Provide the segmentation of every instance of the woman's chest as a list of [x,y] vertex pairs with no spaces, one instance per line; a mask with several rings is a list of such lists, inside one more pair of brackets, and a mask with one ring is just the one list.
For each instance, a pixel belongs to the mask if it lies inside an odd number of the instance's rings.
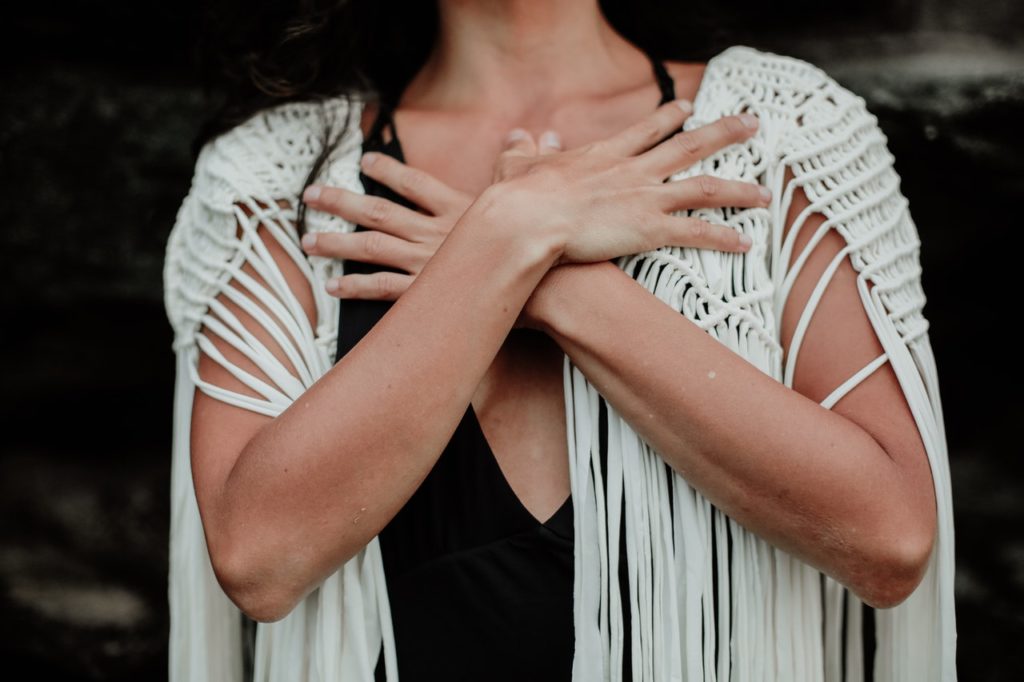
[[[564,502],[569,490],[562,373],[564,355],[549,337],[526,330],[512,330],[500,348],[473,396],[471,407],[486,443],[508,485],[525,509],[538,520],[548,519]],[[450,186],[474,197],[491,183],[491,170],[502,146],[488,143],[488,131],[495,127],[480,123],[469,126],[463,136],[453,129],[454,122],[420,121],[415,125],[398,125],[401,152],[407,165],[426,172]],[[390,131],[385,128],[382,142],[390,142]],[[364,131],[368,130],[370,122],[364,113]]]
[[[657,108],[660,94],[653,84],[649,87],[599,101],[573,101],[554,108],[538,107],[516,115],[489,114],[469,111],[428,111],[401,108],[390,112],[391,130],[385,128],[383,134],[386,141],[393,130],[400,139],[400,145],[405,162],[410,166],[424,171],[453,188],[475,197],[492,183],[495,165],[504,148],[507,134],[514,128],[527,129],[536,141],[545,130],[555,131],[561,139],[563,149],[572,149],[613,136],[647,116]],[[377,113],[371,106],[364,111],[363,129],[367,131]]]

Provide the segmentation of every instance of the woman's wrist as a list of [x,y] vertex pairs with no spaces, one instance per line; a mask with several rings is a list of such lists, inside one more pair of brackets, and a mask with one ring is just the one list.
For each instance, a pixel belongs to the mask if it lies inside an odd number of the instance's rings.
[[557,297],[561,295],[559,287],[566,274],[565,269],[577,266],[563,265],[556,265],[550,269],[541,280],[525,304],[517,322],[516,326],[537,330],[551,336],[552,332],[551,324],[555,316],[558,302]]
[[510,255],[523,256],[531,265],[542,266],[547,270],[555,266],[564,254],[566,230],[560,229],[557,222],[540,207],[536,197],[532,196],[530,191],[521,189],[512,181],[493,184],[482,192],[456,224],[456,228],[478,231],[478,236],[505,241]]
[[580,302],[595,285],[597,279],[619,270],[611,261],[601,261],[594,263],[575,263],[560,265],[551,268],[537,286],[525,305],[520,317],[522,326],[538,330],[554,338],[563,331],[562,327],[572,324],[569,319],[578,309]]
[[[452,227],[437,251],[416,279],[433,278],[432,271],[450,269],[461,273],[459,288],[471,290],[477,301],[490,300],[488,304],[513,316],[512,328],[523,326],[522,310],[540,282],[556,263],[560,253],[557,240],[551,239],[531,239],[527,231],[516,228],[520,225],[516,216],[506,209],[505,198],[497,197],[485,190],[464,212]],[[412,293],[418,287],[414,284],[405,295]]]

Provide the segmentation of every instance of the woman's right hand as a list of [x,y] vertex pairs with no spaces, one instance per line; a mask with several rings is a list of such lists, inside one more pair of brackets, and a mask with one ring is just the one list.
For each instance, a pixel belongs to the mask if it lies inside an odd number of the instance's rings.
[[741,252],[749,249],[751,239],[731,228],[688,216],[672,216],[672,212],[707,207],[764,207],[770,205],[771,192],[757,184],[702,175],[665,183],[666,178],[729,145],[745,140],[757,131],[757,118],[751,115],[729,116],[687,132],[677,132],[691,111],[688,102],[678,101],[664,104],[646,118],[611,137],[566,151],[537,155],[533,140],[526,135],[510,142],[495,164],[494,183],[481,195],[482,209],[490,214],[489,225],[500,225],[550,246],[556,257],[553,264],[600,261],[671,245]]

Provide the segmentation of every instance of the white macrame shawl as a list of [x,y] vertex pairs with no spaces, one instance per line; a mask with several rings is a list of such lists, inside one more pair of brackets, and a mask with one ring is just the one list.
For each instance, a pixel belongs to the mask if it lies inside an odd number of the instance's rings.
[[[892,363],[928,452],[938,504],[938,537],[926,576],[911,597],[898,607],[876,612],[875,681],[884,682],[951,681],[955,674],[954,564],[951,492],[938,383],[924,316],[918,238],[884,135],[862,100],[811,63],[738,45],[711,58],[686,130],[747,109],[758,116],[762,126],[749,142],[731,146],[676,176],[702,174],[763,183],[777,198],[768,209],[698,211],[754,238],[747,255],[669,247],[620,260],[620,265],[655,295],[766,373],[790,387],[800,341],[815,307],[842,258],[849,257],[858,274],[860,297],[885,352],[821,403],[828,408],[881,364]],[[341,273],[339,262],[302,254],[294,224],[299,192],[319,149],[324,116],[351,114],[353,122],[318,181],[362,192],[358,176],[360,100],[347,105],[341,98],[323,104],[291,103],[264,111],[205,145],[168,242],[164,274],[166,310],[175,333],[177,365],[172,472],[170,679],[174,682],[234,682],[244,677],[242,615],[224,595],[211,570],[191,478],[189,441],[192,400],[197,388],[218,399],[273,418],[331,367],[339,324],[337,302],[323,291],[325,278]],[[624,647],[631,647],[632,679],[638,681],[862,681],[861,603],[841,585],[755,536],[720,512],[667,466],[608,405],[608,434],[598,433],[600,395],[566,358],[564,376],[575,528],[575,682],[619,680]],[[257,625],[253,676],[256,681],[369,682],[382,645],[391,681],[397,679],[390,616],[378,542],[374,540],[277,623]],[[789,267],[794,240],[812,212],[826,216],[804,256],[832,229],[847,243],[822,277],[803,314],[784,367],[779,339],[781,310],[804,257]],[[261,225],[308,278],[317,305],[314,329],[256,230]],[[203,382],[196,371],[199,354],[206,353],[263,398],[256,398]],[[296,370],[287,369],[217,298],[233,300],[273,334]],[[264,372],[260,378],[228,361],[208,339],[212,332],[242,352]],[[811,202],[783,242],[783,223],[795,188],[802,187]],[[310,212],[308,230],[345,232],[354,226],[334,216]],[[627,553],[630,613],[622,613],[616,568],[622,551]],[[600,465],[599,440],[607,441],[607,465]],[[623,641],[623,621],[631,621],[631,641]],[[784,169],[792,168],[795,179],[784,188]],[[259,281],[241,270],[246,263],[261,275]]]

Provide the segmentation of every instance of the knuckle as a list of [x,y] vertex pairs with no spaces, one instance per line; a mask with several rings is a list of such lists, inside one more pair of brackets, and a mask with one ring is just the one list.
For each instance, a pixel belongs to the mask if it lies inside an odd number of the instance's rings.
[[[644,183],[649,179],[645,169],[636,161],[636,157],[625,157],[602,170],[613,179],[616,187],[644,196],[651,196],[648,190],[652,188]],[[658,185],[652,189],[659,190],[663,189]]]
[[390,203],[384,199],[375,197],[370,200],[367,206],[366,211],[367,218],[370,225],[386,225],[391,213]]
[[428,234],[432,236],[435,241],[443,240],[451,231],[455,221],[452,217],[433,217],[426,222],[427,226],[429,227]]
[[657,123],[653,120],[648,118],[641,121],[636,124],[634,130],[636,136],[643,142],[647,144],[653,144],[658,141],[661,130]]
[[690,236],[697,241],[704,241],[708,236],[710,228],[710,224],[702,220],[695,219],[691,221],[690,232]]
[[663,214],[659,214],[652,217],[648,220],[643,221],[641,225],[641,234],[647,242],[660,245],[670,243],[674,241],[673,233],[675,225],[673,219]]
[[712,197],[719,193],[721,186],[721,181],[718,179],[707,175],[703,175],[697,177],[697,183],[699,190],[704,197]]
[[410,268],[412,274],[418,274],[421,268],[429,261],[435,250],[425,245],[420,245],[414,252],[410,260]]
[[423,188],[425,180],[423,175],[419,170],[407,169],[400,175],[399,182],[399,189],[406,194],[417,194]]
[[369,259],[377,258],[383,255],[384,247],[383,233],[374,231],[366,232],[363,241],[363,252],[365,257]]
[[431,239],[436,239],[447,233],[445,227],[447,223],[447,218],[431,216],[427,218],[423,221],[423,237],[416,240],[422,244],[422,238]]
[[695,135],[690,132],[680,132],[673,135],[672,140],[685,154],[699,154],[702,148],[701,140]]
[[380,298],[387,298],[396,288],[396,282],[394,273],[379,273],[374,281],[373,293]]

